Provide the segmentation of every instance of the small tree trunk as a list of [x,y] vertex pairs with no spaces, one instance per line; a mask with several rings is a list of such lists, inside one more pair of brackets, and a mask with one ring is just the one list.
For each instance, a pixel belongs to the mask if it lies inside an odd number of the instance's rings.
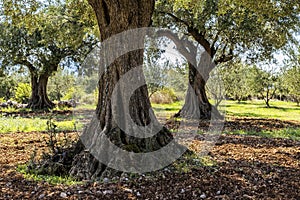
[[269,89],[267,89],[266,97],[265,98],[265,102],[267,106],[267,108],[270,108],[269,99],[270,101],[269,93]]
[[39,77],[33,73],[31,73],[31,84],[32,92],[31,97],[29,103],[27,107],[33,109],[43,109],[47,110],[48,109],[52,109],[55,105],[54,103],[49,100],[47,93],[47,87],[49,76],[50,75],[44,74],[40,75],[40,77]]

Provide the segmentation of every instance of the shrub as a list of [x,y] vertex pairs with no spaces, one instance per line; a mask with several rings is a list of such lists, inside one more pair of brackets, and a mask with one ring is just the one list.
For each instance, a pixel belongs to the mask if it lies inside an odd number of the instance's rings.
[[176,96],[174,91],[173,90],[168,88],[165,88],[153,94],[150,99],[152,103],[163,104],[168,104],[173,103],[178,100]]
[[28,103],[31,93],[31,89],[30,84],[26,83],[18,83],[18,85],[16,89],[15,96],[15,100],[19,103]]
[[95,105],[95,98],[94,94],[86,94],[88,95],[84,95],[80,100],[80,102],[86,104],[91,105]]
[[0,77],[0,97],[6,99],[4,100],[8,100],[12,98],[13,98],[14,94],[16,89],[17,83],[12,77]]
[[62,100],[69,100],[74,99],[76,102],[80,100],[85,94],[82,88],[78,87],[73,87],[69,88],[65,95],[62,98]]

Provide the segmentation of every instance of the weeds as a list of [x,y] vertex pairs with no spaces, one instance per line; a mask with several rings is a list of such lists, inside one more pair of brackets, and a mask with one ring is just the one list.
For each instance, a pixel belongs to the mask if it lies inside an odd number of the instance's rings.
[[74,134],[71,134],[65,131],[60,131],[57,124],[54,120],[54,116],[51,115],[46,123],[47,127],[46,136],[44,140],[47,146],[48,151],[42,152],[42,159],[37,161],[36,156],[36,150],[32,155],[26,170],[20,169],[20,170],[25,176],[35,180],[42,180],[50,182],[55,184],[60,183],[73,184],[74,180],[70,177],[66,176],[70,170],[74,155],[74,148],[79,136],[74,137]]
[[37,181],[45,181],[49,183],[49,184],[56,185],[60,184],[71,185],[82,184],[82,182],[80,182],[73,178],[69,176],[62,176],[48,175],[44,175],[38,174],[38,171],[34,170],[28,170],[28,167],[25,165],[20,165],[17,167],[17,171],[23,174],[26,179]]

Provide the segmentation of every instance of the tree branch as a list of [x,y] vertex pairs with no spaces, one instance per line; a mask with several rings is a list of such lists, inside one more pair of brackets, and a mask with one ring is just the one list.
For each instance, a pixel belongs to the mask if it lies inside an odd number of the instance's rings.
[[229,53],[226,55],[224,51],[223,52],[219,59],[216,60],[215,63],[217,65],[221,63],[227,62],[233,59],[234,55],[233,54],[233,50],[234,49],[230,48]]
[[[161,30],[157,32],[157,36],[159,37],[163,37],[164,36],[170,39],[175,43],[176,47],[177,50],[185,57],[187,61],[196,66],[196,47],[190,42],[186,40],[182,39],[181,39],[174,33],[170,31],[166,30]],[[187,50],[189,49],[190,51]]]
[[202,45],[202,46],[206,51],[213,59],[215,52],[211,46],[208,40],[205,39],[204,34],[203,34],[196,29],[192,27],[188,27],[188,31],[198,43]]
[[177,22],[184,24],[187,28],[189,33],[198,43],[202,45],[202,46],[212,58],[213,58],[216,52],[213,45],[210,45],[209,41],[205,39],[205,31],[202,32],[193,27],[193,26],[186,21],[183,20],[171,13],[161,11],[158,13],[161,13],[167,15],[171,17]]
[[189,27],[189,26],[188,22],[187,22],[183,20],[171,13],[167,12],[159,11],[158,13],[167,15],[171,17],[176,21],[174,22],[178,22],[182,23],[188,27]]

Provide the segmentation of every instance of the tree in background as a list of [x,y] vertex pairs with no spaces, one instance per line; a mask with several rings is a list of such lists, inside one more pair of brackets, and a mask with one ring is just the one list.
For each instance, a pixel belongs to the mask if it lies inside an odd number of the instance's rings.
[[[25,17],[23,21],[17,22],[13,21],[16,13],[9,12],[3,18],[7,20],[1,26],[1,36],[0,56],[2,60],[2,66],[13,66],[17,65],[27,67],[31,77],[31,97],[28,106],[33,109],[46,109],[55,107],[53,103],[48,97],[47,92],[48,80],[58,68],[59,64],[69,64],[81,62],[89,52],[93,49],[97,42],[97,40],[93,35],[89,34],[88,29],[91,29],[94,23],[93,18],[89,20],[81,20],[81,14],[86,11],[83,6],[77,8],[73,11],[74,5],[68,1],[66,4],[49,5],[45,8],[41,6],[35,7],[36,11]],[[13,9],[14,3],[9,6]]]
[[299,45],[295,47],[291,45],[289,49],[287,50],[288,54],[288,60],[285,60],[285,66],[282,71],[282,75],[281,78],[283,87],[285,91],[286,96],[291,100],[297,103],[298,107],[300,103],[300,49]]
[[260,67],[255,66],[254,69],[254,73],[252,77],[252,84],[251,82],[252,87],[254,90],[255,94],[257,94],[262,98],[263,98],[265,102],[267,107],[270,108],[270,103],[269,105],[270,100],[274,98],[276,93],[279,88],[279,75],[277,74],[273,71],[268,71],[258,68]]
[[298,64],[297,66],[293,66],[289,68],[284,72],[282,80],[283,80],[284,87],[285,87],[287,91],[287,95],[295,102],[296,102],[299,107],[300,101],[300,67]]
[[[205,85],[209,77],[210,72],[219,64],[229,61],[241,55],[246,56],[248,61],[254,61],[269,59],[275,51],[282,48],[289,42],[295,41],[292,32],[298,32],[299,28],[299,4],[290,2],[289,0],[274,1],[234,0],[222,0],[218,1],[210,0],[203,1],[185,0],[159,0],[157,4],[155,23],[164,27],[168,27],[183,32],[187,37],[176,37],[170,33],[164,34],[168,37],[172,39],[177,46],[178,51],[186,57],[189,62],[190,71],[189,82],[192,87],[187,93],[186,102],[182,110],[194,110],[188,106],[195,104],[189,102],[194,99],[190,95],[196,93],[201,113],[201,118],[209,119],[213,108],[208,101],[205,91]],[[200,55],[203,51],[197,53],[191,42],[201,45],[210,58],[210,62],[206,62],[197,61],[196,57]],[[187,38],[191,41],[187,43]]]
[[165,50],[161,50],[158,48],[163,45],[163,41],[157,41],[150,38],[146,38],[145,50],[144,65],[143,69],[146,80],[148,90],[149,94],[149,99],[155,93],[161,90],[166,86],[167,82],[167,73],[169,66],[169,61],[160,59]]
[[288,70],[287,71],[285,75],[284,73],[284,84],[286,84],[288,91],[288,93],[297,104],[299,107],[300,101],[300,68],[299,66],[295,66]]
[[48,88],[47,88],[49,92],[49,96],[51,100],[55,100],[60,101],[63,96],[65,96],[66,92],[68,91],[70,87],[74,86],[75,80],[76,77],[68,72],[69,71],[63,71],[62,69],[58,69],[55,75],[51,76],[49,80]]
[[226,97],[232,99],[236,100],[239,102],[246,99],[253,94],[252,80],[254,75],[252,67],[239,61],[231,61],[221,65],[219,71],[223,81],[226,93]]
[[13,98],[15,93],[15,87],[17,86],[17,82],[16,81],[13,77],[14,76],[0,76],[0,98],[2,98],[7,101],[8,100]]

